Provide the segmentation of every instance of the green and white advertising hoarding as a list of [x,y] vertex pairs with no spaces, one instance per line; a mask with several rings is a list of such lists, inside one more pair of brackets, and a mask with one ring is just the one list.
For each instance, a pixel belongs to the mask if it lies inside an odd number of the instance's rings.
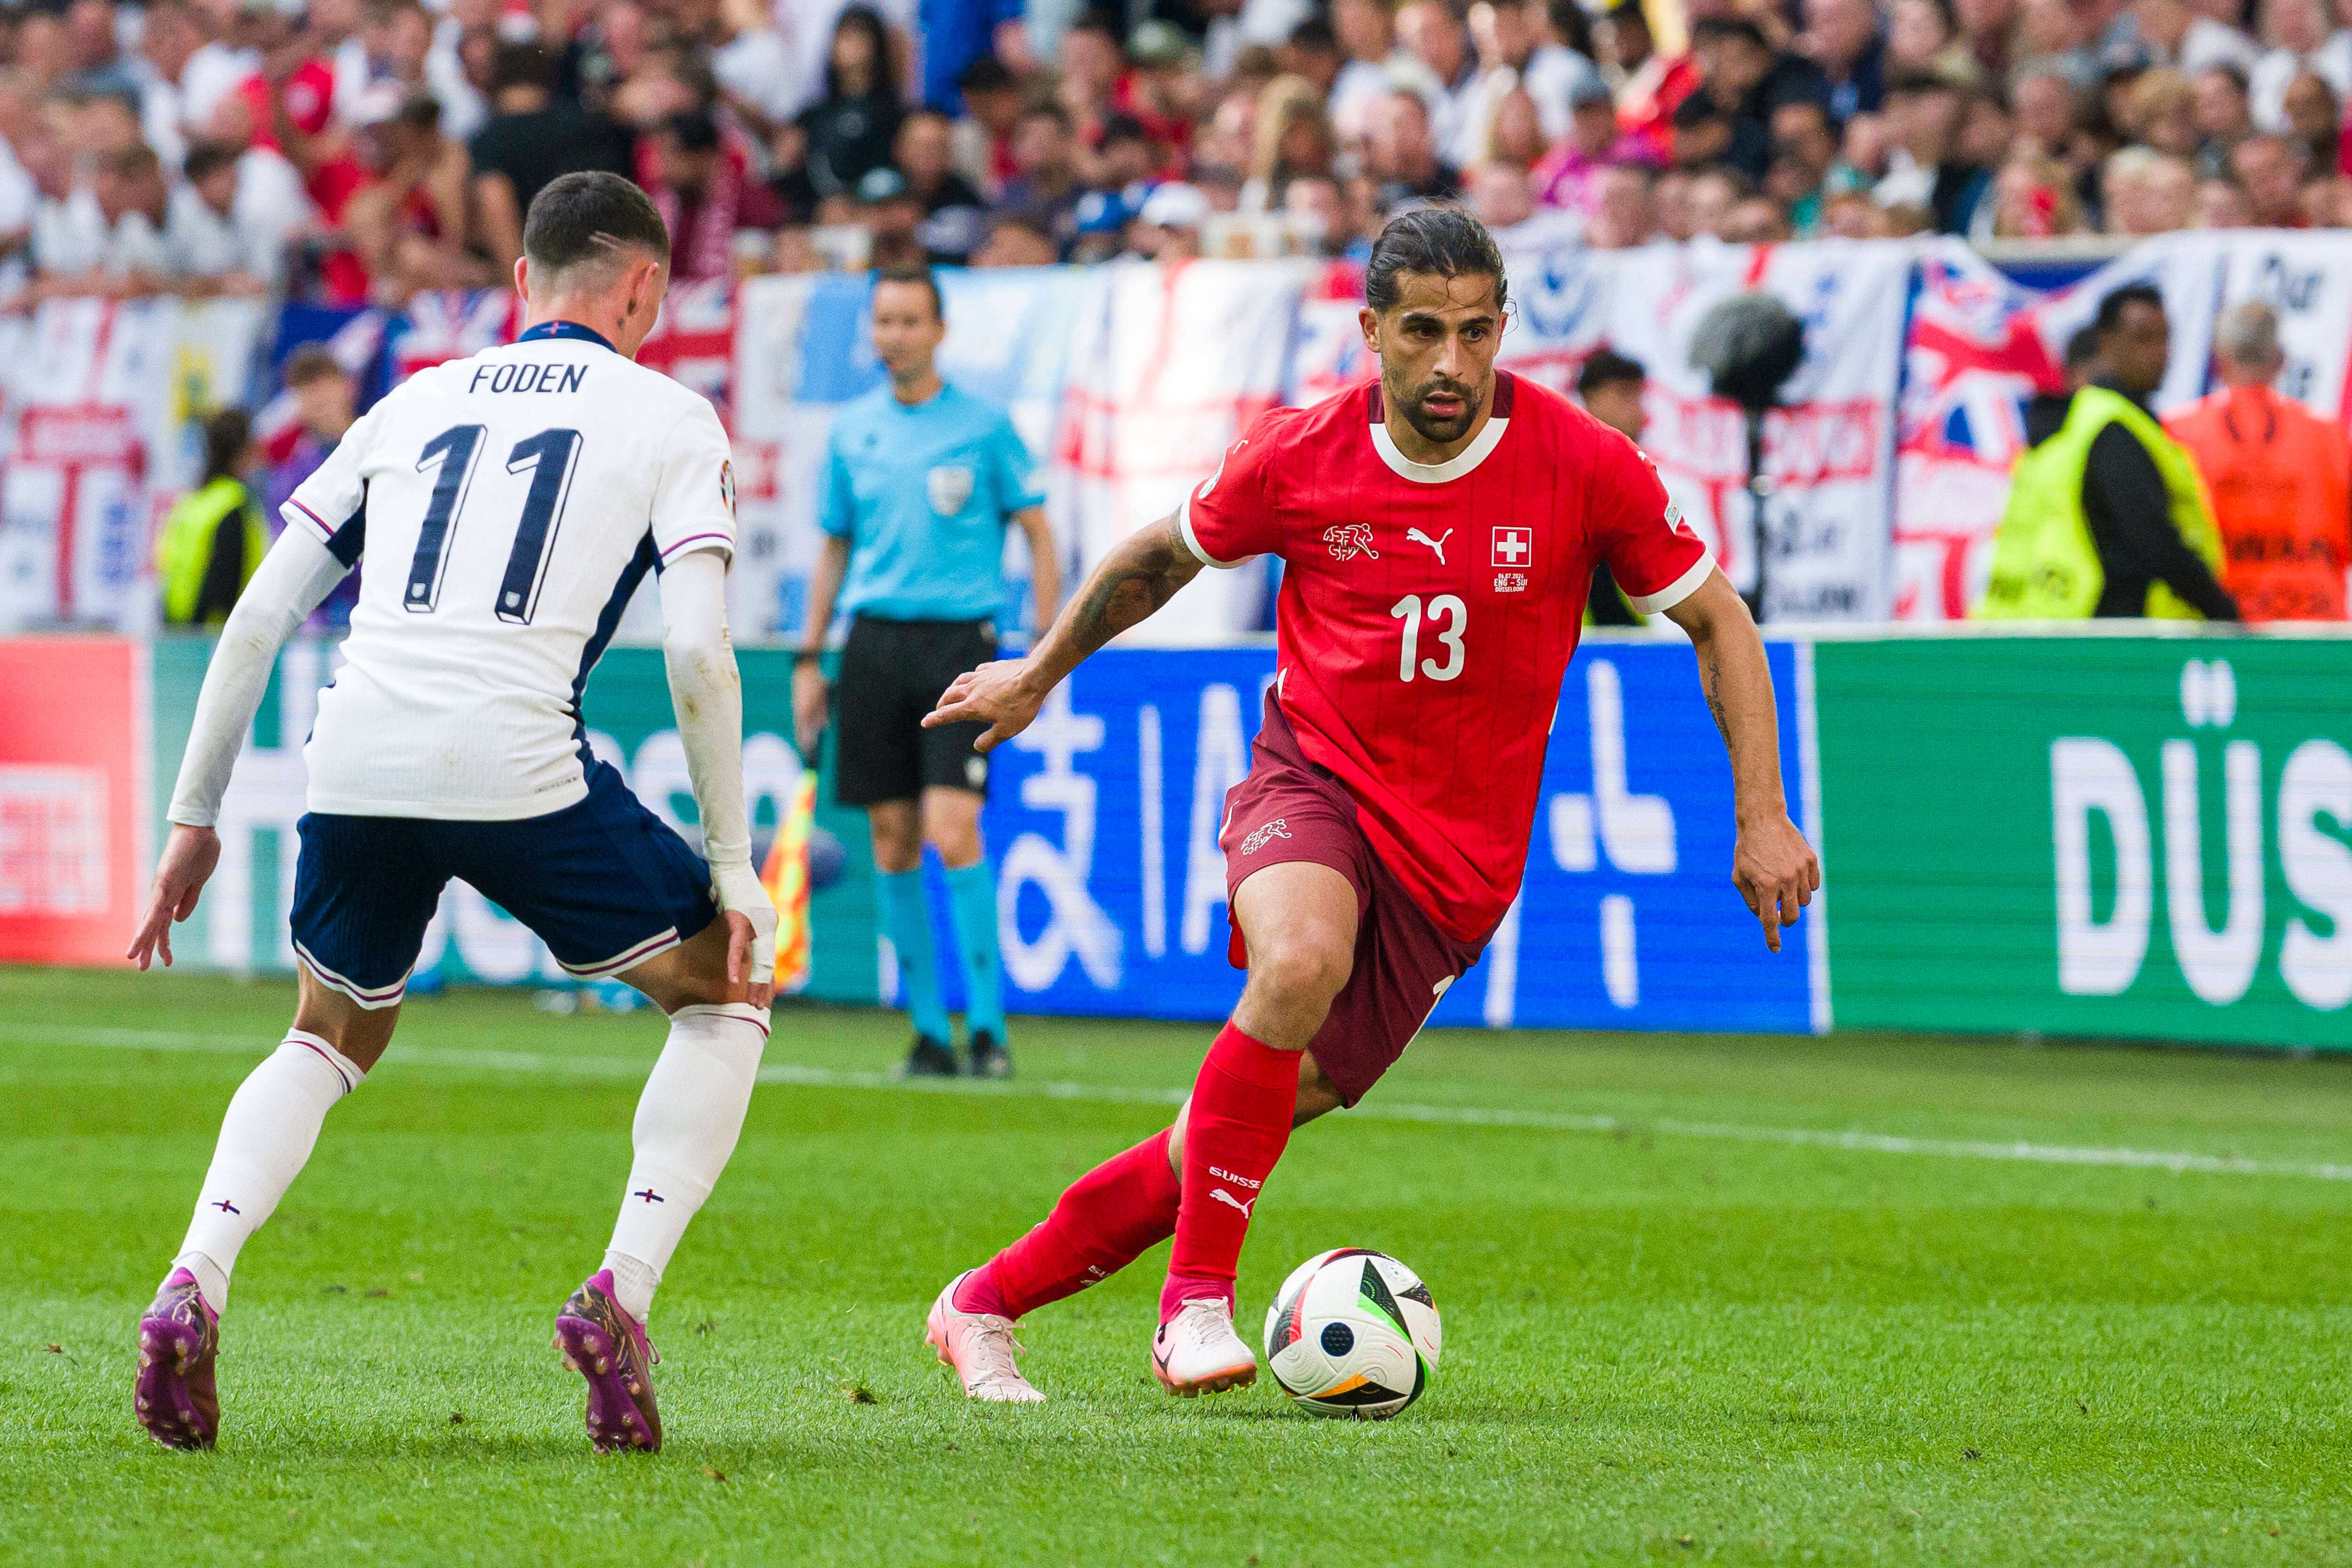
[[[2352,1049],[2352,637],[2082,627],[1799,639],[1784,710],[1805,733],[1790,796],[1821,833],[1827,882],[1807,984],[1814,1026],[2087,1036],[2287,1048]],[[334,656],[329,644],[303,640],[284,654],[232,789],[221,872],[178,948],[197,964],[254,973],[291,968],[285,922],[302,799],[299,746]],[[657,648],[617,647],[606,655],[584,702],[593,747],[690,836],[695,814]],[[849,850],[845,875],[813,899],[813,969],[805,995],[869,1003],[889,988],[888,957],[877,943],[863,816],[832,806],[826,788],[817,818]],[[564,979],[529,932],[468,889],[448,897],[425,953],[453,983],[558,984]],[[1033,956],[1066,909],[1118,910],[1118,863],[1079,853],[1068,830],[1053,857],[1016,856],[1001,900],[1009,935]],[[803,773],[788,735],[790,655],[746,648],[747,779],[761,842]],[[1034,835],[1010,831],[1019,802],[1100,825],[1130,804],[1135,762],[1076,749],[1041,776],[1007,776],[990,812],[1003,849]],[[165,805],[210,644],[168,637],[152,646],[154,816]],[[1181,850],[1203,779],[1223,787],[1205,740],[1171,727],[1149,763],[1174,805],[1160,836]],[[1685,785],[1654,772],[1642,713],[1627,703],[1617,765],[1629,805],[1688,787],[1715,810],[1723,781]],[[1591,937],[1488,955],[1515,965],[1522,995],[1549,965],[1604,965],[1607,927]],[[1676,648],[1598,640],[1578,662],[1681,658]],[[1188,904],[1192,881],[1220,899],[1223,880],[1179,855],[1161,874]],[[1150,949],[1150,898],[1138,930],[1106,913],[1111,952]],[[1195,1014],[1198,997],[1155,1000],[1147,985],[1108,1010]],[[1608,875],[1613,850],[1604,831],[1599,851],[1559,862],[1569,875]],[[1559,805],[1538,803],[1536,855],[1558,857]],[[1652,686],[1653,700],[1699,700],[1676,674]],[[1670,983],[1706,985],[1706,965],[1685,963]],[[1038,897],[1044,858],[1063,878]],[[1013,989],[1015,1010],[1049,1005]]]

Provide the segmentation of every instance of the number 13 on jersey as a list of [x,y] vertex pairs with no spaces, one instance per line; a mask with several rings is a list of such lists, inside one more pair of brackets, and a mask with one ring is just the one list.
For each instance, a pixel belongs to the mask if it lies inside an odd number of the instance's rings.
[[1399,672],[1400,681],[1412,682],[1418,674],[1437,681],[1450,681],[1462,675],[1465,658],[1464,637],[1467,620],[1467,606],[1459,596],[1449,594],[1433,596],[1426,605],[1426,617],[1435,637],[1445,651],[1444,660],[1417,658],[1425,606],[1420,595],[1406,595],[1391,607],[1390,616],[1402,622]]

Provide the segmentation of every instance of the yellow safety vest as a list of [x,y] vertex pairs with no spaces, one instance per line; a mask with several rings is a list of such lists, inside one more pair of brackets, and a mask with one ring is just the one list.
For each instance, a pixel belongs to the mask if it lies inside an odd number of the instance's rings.
[[[2220,576],[2222,558],[2220,537],[2201,479],[2189,454],[2129,397],[2105,388],[2088,385],[2076,393],[2059,432],[2020,456],[2013,468],[2011,492],[1996,536],[1990,582],[1976,613],[1981,618],[2070,619],[2094,616],[2104,586],[2104,573],[2083,505],[2083,488],[2093,442],[2110,423],[2121,422],[2150,453],[2168,495],[2170,521],[2188,544]],[[2202,618],[2161,581],[2149,584],[2143,614],[2148,617]]]
[[211,562],[218,526],[232,510],[243,513],[245,545],[240,587],[254,575],[267,545],[260,521],[244,482],[224,475],[182,499],[169,513],[158,537],[154,563],[163,595],[164,620],[169,624],[184,625],[193,622]]

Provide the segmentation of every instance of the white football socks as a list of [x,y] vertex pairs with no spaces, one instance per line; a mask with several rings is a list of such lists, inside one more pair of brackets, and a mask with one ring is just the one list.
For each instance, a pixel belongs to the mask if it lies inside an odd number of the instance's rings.
[[266,1221],[307,1161],[331,1106],[362,1082],[364,1073],[320,1036],[294,1029],[276,1050],[247,1076],[230,1101],[186,1237],[172,1267],[189,1268],[214,1311],[225,1310],[231,1273],[243,1243]]
[[604,1264],[614,1274],[616,1301],[638,1322],[645,1322],[657,1283],[688,1224],[710,1193],[736,1146],[770,1027],[768,1010],[743,1004],[685,1005],[673,1014],[667,1043],[644,1089],[633,1125],[634,1162]]

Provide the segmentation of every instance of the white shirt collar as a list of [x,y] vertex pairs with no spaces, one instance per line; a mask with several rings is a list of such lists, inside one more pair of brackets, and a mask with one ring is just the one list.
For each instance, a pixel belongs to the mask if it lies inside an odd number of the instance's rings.
[[1469,446],[1451,459],[1436,465],[1423,464],[1410,459],[1399,449],[1383,420],[1370,424],[1371,439],[1381,458],[1391,471],[1412,482],[1434,485],[1450,481],[1473,472],[1498,445],[1505,434],[1509,420],[1498,415],[1492,416]]

